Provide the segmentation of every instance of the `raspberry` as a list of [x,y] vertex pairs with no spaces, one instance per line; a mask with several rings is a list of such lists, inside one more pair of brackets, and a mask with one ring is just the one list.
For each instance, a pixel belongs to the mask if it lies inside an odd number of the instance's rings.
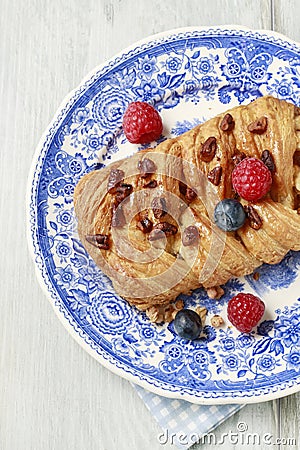
[[272,176],[270,171],[262,161],[256,158],[252,157],[243,159],[234,169],[232,173],[232,182],[234,190],[244,199],[250,201],[256,201],[262,198],[270,189],[272,182]]
[[152,106],[147,103],[138,101],[130,103],[125,113],[123,119],[123,130],[129,142],[143,144],[148,143],[159,138],[162,132],[163,127],[161,118],[158,112]]
[[227,313],[229,321],[241,332],[248,333],[252,330],[252,328],[258,324],[264,313],[265,307],[264,303],[257,297],[249,293],[240,293],[235,296],[228,302]]

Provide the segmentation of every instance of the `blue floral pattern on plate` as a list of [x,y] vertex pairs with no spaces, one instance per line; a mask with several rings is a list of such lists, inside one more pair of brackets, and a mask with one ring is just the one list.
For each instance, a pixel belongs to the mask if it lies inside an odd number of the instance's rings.
[[209,316],[219,313],[226,317],[226,303],[236,293],[242,291],[258,292],[267,303],[267,311],[262,322],[250,334],[240,334],[228,324],[217,330],[211,327],[208,320],[200,338],[192,342],[183,340],[176,335],[172,324],[152,325],[144,314],[131,307],[114,292],[110,281],[95,265],[78,239],[72,200],[75,185],[83,175],[92,170],[100,169],[113,160],[126,156],[142,148],[128,143],[122,131],[122,116],[128,104],[134,100],[149,101],[160,111],[164,122],[164,138],[180,134],[218,113],[236,105],[249,102],[262,95],[270,94],[300,104],[300,53],[298,45],[275,33],[257,32],[233,27],[217,28],[180,30],[152,37],[132,47],[94,71],[64,103],[42,139],[33,162],[29,190],[29,240],[41,284],[45,288],[56,311],[74,337],[100,362],[117,373],[162,395],[177,397],[200,403],[233,403],[265,400],[297,391],[300,381],[300,301],[298,297],[300,253],[290,252],[280,264],[273,266],[262,265],[258,270],[259,278],[251,276],[240,279],[232,279],[224,286],[225,294],[220,301],[210,300],[204,290],[198,289],[190,296],[182,296],[187,306],[194,308],[200,304],[208,308]]

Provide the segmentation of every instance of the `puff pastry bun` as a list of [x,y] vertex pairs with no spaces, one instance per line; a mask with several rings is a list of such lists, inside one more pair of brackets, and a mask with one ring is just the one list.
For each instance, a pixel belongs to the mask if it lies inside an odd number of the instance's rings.
[[[74,200],[80,238],[86,249],[104,273],[111,278],[115,291],[138,309],[146,311],[153,321],[171,320],[173,316],[169,313],[183,306],[180,302],[174,303],[178,295],[202,286],[208,290],[209,295],[217,297],[223,292],[219,287],[233,277],[239,277],[251,273],[263,263],[274,264],[280,262],[289,250],[300,250],[300,109],[290,103],[267,96],[258,99],[246,106],[238,106],[199,125],[178,137],[165,140],[154,149],[143,150],[126,159],[110,164],[106,168],[91,172],[82,178],[75,189]],[[250,204],[240,199],[248,212],[248,218],[242,228],[235,232],[224,232],[217,228],[212,220],[214,206],[218,200],[236,197],[231,180],[232,170],[242,157],[262,158],[263,154],[271,163],[273,180],[271,190],[262,200]]]

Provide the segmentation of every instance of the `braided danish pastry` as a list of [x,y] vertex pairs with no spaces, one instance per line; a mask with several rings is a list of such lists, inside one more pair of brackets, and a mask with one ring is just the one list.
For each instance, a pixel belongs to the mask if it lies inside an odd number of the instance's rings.
[[[110,277],[117,293],[139,309],[146,311],[153,322],[172,320],[177,310],[183,307],[182,302],[174,302],[180,293],[187,293],[203,285],[210,296],[219,297],[222,293],[220,286],[233,277],[240,277],[251,273],[263,263],[274,264],[280,262],[289,250],[300,250],[300,110],[290,103],[266,95],[245,106],[239,106],[213,118],[176,138],[165,140],[154,149],[143,150],[126,159],[113,163],[105,168],[85,175],[76,186],[74,197],[79,236],[86,249],[104,273]],[[243,226],[236,231],[224,232],[215,225],[213,218],[214,207],[221,199],[238,197],[232,186],[231,174],[235,166],[245,157],[261,158],[272,173],[272,184],[268,194],[258,201],[252,203],[239,199],[248,216]]]

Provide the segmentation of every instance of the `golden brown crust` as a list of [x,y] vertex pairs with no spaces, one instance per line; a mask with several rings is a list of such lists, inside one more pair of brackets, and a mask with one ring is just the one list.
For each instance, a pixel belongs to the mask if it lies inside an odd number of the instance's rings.
[[[223,113],[176,138],[164,141],[154,149],[144,151],[83,177],[76,187],[74,196],[75,210],[78,220],[78,232],[83,244],[100,268],[111,278],[118,293],[140,309],[145,310],[157,305],[160,319],[164,306],[175,300],[180,293],[187,293],[201,285],[208,289],[223,284],[232,277],[238,277],[251,273],[263,262],[272,264],[280,261],[290,249],[300,250],[300,215],[296,212],[297,180],[299,169],[293,163],[293,156],[300,143],[298,132],[300,123],[293,104],[270,97],[262,97],[246,106],[239,106],[229,111],[227,117]],[[243,154],[260,158],[264,150],[269,150],[275,164],[272,187],[269,196],[252,206],[262,222],[254,229],[249,219],[237,233],[223,233],[211,223],[212,199],[234,198],[231,180],[235,154]],[[125,174],[125,183],[132,185],[134,193],[120,205],[128,221],[124,227],[111,228],[112,215],[117,206],[115,194],[108,192],[106,187],[111,168],[122,168]],[[137,222],[146,217],[155,227],[163,221],[178,228],[178,233],[169,235],[165,240],[149,241],[149,233],[143,233]],[[196,226],[199,232],[200,246],[182,246],[181,231],[190,225]],[[110,249],[103,250],[91,245],[84,237],[89,234],[109,235]],[[148,176],[143,177],[137,168],[140,160],[147,157],[155,161],[158,170]],[[154,198],[163,195],[167,212],[158,218],[151,206]],[[193,191],[183,192],[182,188],[184,184],[198,192],[198,198],[193,198]],[[151,188],[145,188],[149,181],[153,182]],[[230,123],[224,125],[229,116]],[[257,120],[261,128],[257,127]]]

